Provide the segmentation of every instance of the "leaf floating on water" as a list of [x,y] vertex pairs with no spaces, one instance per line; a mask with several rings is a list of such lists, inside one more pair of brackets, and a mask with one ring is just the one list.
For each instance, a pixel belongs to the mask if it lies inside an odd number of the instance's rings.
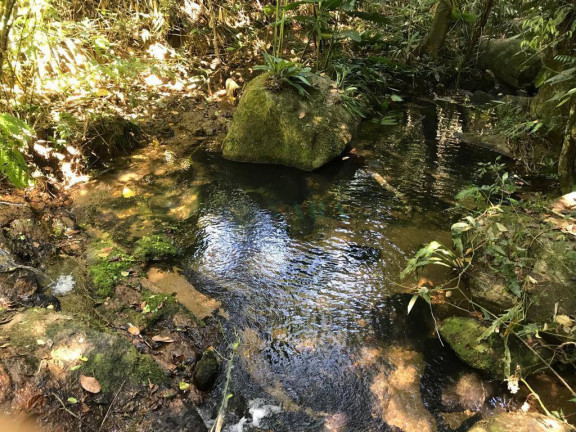
[[84,375],[80,375],[80,383],[83,389],[91,393],[95,394],[100,392],[101,390],[101,386],[99,382],[93,377],[89,377]]
[[123,190],[122,194],[124,198],[130,198],[135,196],[136,194],[134,191],[127,187],[126,186]]
[[167,336],[163,336],[157,335],[152,338],[153,341],[158,342],[167,343],[171,343],[175,342],[175,340]]
[[131,324],[130,324],[128,328],[128,332],[133,335],[136,336],[140,335],[140,331],[139,328]]

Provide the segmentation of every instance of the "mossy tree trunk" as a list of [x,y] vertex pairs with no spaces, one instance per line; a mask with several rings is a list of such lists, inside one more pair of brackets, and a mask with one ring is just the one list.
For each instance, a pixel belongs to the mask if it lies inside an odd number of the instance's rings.
[[573,101],[565,131],[565,135],[562,149],[558,165],[558,172],[561,189],[564,194],[572,192],[574,188],[576,161],[576,101]]
[[428,34],[416,50],[416,55],[418,56],[425,53],[432,55],[436,54],[444,45],[452,20],[452,3],[448,0],[440,0],[437,4],[432,26]]

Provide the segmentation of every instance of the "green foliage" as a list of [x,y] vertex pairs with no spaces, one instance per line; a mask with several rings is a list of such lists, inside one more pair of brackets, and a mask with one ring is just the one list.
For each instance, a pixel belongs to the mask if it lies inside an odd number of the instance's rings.
[[27,163],[21,151],[29,144],[34,134],[31,128],[23,121],[7,113],[4,113],[0,115],[0,173],[7,178],[15,187],[25,187],[29,185],[31,180]]
[[285,83],[291,86],[297,90],[300,95],[309,95],[307,88],[312,88],[313,86],[308,79],[312,74],[310,68],[302,66],[296,63],[276,57],[264,52],[263,54],[265,61],[265,65],[259,65],[254,67],[255,70],[262,70],[268,72],[273,80],[280,84]]
[[500,162],[501,159],[499,155],[494,163],[479,163],[477,173],[479,177],[488,176],[492,179],[492,183],[481,185],[482,186],[473,185],[460,191],[456,196],[457,200],[462,201],[472,197],[480,206],[482,211],[486,208],[498,204],[514,204],[518,202],[512,196],[517,190],[517,186],[506,170],[506,164]]
[[464,261],[450,250],[438,242],[434,241],[419,249],[416,253],[408,262],[406,267],[402,272],[400,276],[404,278],[411,274],[417,274],[420,268],[430,265],[438,265],[455,270],[462,269],[464,264]]

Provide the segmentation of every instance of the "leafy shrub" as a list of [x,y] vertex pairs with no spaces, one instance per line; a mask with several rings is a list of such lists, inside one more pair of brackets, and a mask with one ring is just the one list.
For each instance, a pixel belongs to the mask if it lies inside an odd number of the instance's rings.
[[4,113],[0,115],[0,174],[6,177],[15,187],[23,187],[28,186],[31,180],[27,163],[22,153],[22,149],[26,146],[33,135],[32,129],[23,121],[9,114]]

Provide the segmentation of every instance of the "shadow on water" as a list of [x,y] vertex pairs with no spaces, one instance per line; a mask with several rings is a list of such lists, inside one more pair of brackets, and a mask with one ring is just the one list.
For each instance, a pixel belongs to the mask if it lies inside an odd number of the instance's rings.
[[[438,414],[447,407],[437,403],[449,381],[467,371],[450,350],[440,345],[428,307],[419,304],[410,315],[405,314],[410,297],[398,283],[398,276],[410,255],[422,244],[434,240],[450,242],[448,209],[456,192],[475,179],[474,169],[476,162],[495,160],[495,153],[463,145],[454,136],[463,129],[466,113],[456,105],[442,104],[427,106],[407,105],[401,124],[389,128],[367,122],[361,126],[350,157],[310,173],[274,166],[240,164],[223,160],[220,155],[193,148],[186,157],[187,166],[163,174],[161,164],[152,166],[149,183],[140,181],[138,194],[142,199],[122,204],[99,222],[103,229],[120,230],[119,238],[127,242],[138,237],[147,225],[152,232],[160,226],[175,225],[185,258],[178,263],[189,280],[202,292],[218,298],[231,318],[224,324],[228,340],[237,332],[241,341],[237,366],[233,369],[231,411],[227,418],[227,430],[323,431],[451,430]],[[213,416],[221,399],[217,388],[204,409],[209,417]],[[394,188],[383,187],[382,179]]]

